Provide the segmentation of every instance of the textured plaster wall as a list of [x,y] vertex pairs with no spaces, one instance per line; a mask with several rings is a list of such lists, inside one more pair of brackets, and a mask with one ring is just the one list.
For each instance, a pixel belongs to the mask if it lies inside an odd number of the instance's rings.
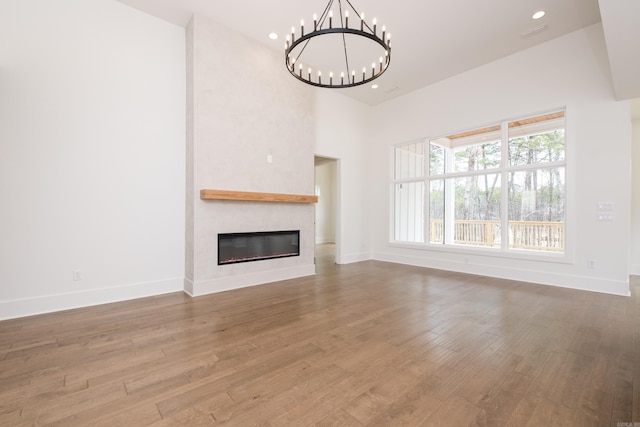
[[[314,273],[314,204],[300,204],[221,201],[203,201],[198,198],[200,189],[214,189],[299,194],[314,194],[314,90],[293,82],[283,69],[281,56],[266,47],[203,17],[194,16],[187,30],[188,125],[187,142],[187,237],[185,290],[195,295],[262,283]],[[217,233],[299,229],[301,233],[301,256],[222,266],[217,265]]]

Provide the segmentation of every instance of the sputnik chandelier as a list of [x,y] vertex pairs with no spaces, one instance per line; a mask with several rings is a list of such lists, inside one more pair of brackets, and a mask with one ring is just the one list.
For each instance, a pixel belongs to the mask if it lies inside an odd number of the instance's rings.
[[[366,22],[364,14],[357,11],[349,0],[337,1],[337,9],[334,16],[334,0],[330,0],[319,19],[314,14],[312,31],[306,33],[303,19],[298,32],[294,26],[285,41],[285,65],[292,76],[309,85],[326,88],[345,88],[359,86],[370,82],[381,76],[387,69],[390,63],[391,55],[390,41],[391,37],[384,25],[379,31],[376,19],[372,19],[372,27]],[[319,43],[322,50],[317,55],[311,54],[312,58],[305,61],[301,57],[306,50],[313,50],[313,43]],[[351,10],[355,15],[355,19],[349,15]],[[320,43],[320,39],[330,42],[324,44]],[[323,62],[322,67],[317,64]],[[363,53],[367,58],[362,58]]]

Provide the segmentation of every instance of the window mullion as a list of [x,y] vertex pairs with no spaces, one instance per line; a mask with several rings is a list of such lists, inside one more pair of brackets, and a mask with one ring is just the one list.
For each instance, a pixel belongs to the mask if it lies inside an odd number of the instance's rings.
[[509,236],[509,176],[509,132],[508,121],[503,121],[501,129],[501,149],[502,153],[501,158],[501,185],[502,189],[501,194],[501,203],[500,212],[501,222],[501,242],[500,249],[506,252],[509,246],[508,242]]
[[507,165],[506,170],[511,171],[523,171],[528,170],[547,169],[551,169],[561,167],[566,167],[566,161],[561,161],[550,162],[540,163],[534,163],[526,165],[521,165],[511,166]]
[[[444,244],[450,245],[455,243],[455,189],[454,180],[444,178],[444,206],[443,229],[443,240]],[[450,148],[445,148],[445,172],[454,170],[454,151]]]
[[430,208],[430,194],[428,189],[430,188],[430,162],[431,162],[429,146],[430,143],[428,139],[422,142],[423,146],[424,159],[423,164],[423,183],[424,181],[423,190],[423,243],[428,244],[430,240],[430,225],[431,221]]

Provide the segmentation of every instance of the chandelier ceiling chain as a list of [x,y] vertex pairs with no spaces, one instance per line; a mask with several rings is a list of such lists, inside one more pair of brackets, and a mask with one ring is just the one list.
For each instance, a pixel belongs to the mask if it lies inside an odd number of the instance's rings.
[[[305,33],[304,20],[301,21],[299,34],[293,26],[289,37],[287,36],[285,47],[285,63],[289,73],[302,82],[313,86],[327,88],[344,88],[353,87],[368,83],[382,75],[387,69],[390,63],[391,53],[390,41],[391,37],[383,25],[382,29],[382,35],[378,36],[376,19],[372,21],[373,29],[366,21],[363,14],[359,13],[349,0],[344,0],[356,15],[356,19],[360,25],[353,28],[349,26],[349,10],[343,10],[342,0],[338,0],[338,11],[339,25],[334,27],[332,6],[335,0],[329,0],[319,20],[314,14],[313,31]],[[322,81],[322,68],[318,67],[317,75],[312,75],[312,68],[307,65],[308,71],[304,73],[304,66],[301,57],[313,38],[339,33],[342,37],[342,43],[344,54],[346,77],[344,71],[340,72],[340,79],[334,79],[333,71],[329,73],[329,83]],[[349,49],[347,43],[347,35],[352,35],[364,38],[373,42],[381,47],[383,54],[379,58],[377,67],[375,57],[371,64],[371,71],[368,75],[366,65],[362,71],[362,78],[356,75],[356,71],[349,66]],[[294,49],[300,46],[297,56],[293,56]],[[328,26],[325,25],[328,18]]]

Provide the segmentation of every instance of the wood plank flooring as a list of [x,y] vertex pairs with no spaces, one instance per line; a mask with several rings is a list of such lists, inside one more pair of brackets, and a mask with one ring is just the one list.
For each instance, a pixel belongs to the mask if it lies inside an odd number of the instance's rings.
[[640,422],[640,278],[632,278],[633,296],[627,298],[372,261],[335,266],[327,256],[319,258],[318,275],[191,299],[179,293],[0,322],[0,425],[119,426],[223,425],[240,426],[629,426]]

